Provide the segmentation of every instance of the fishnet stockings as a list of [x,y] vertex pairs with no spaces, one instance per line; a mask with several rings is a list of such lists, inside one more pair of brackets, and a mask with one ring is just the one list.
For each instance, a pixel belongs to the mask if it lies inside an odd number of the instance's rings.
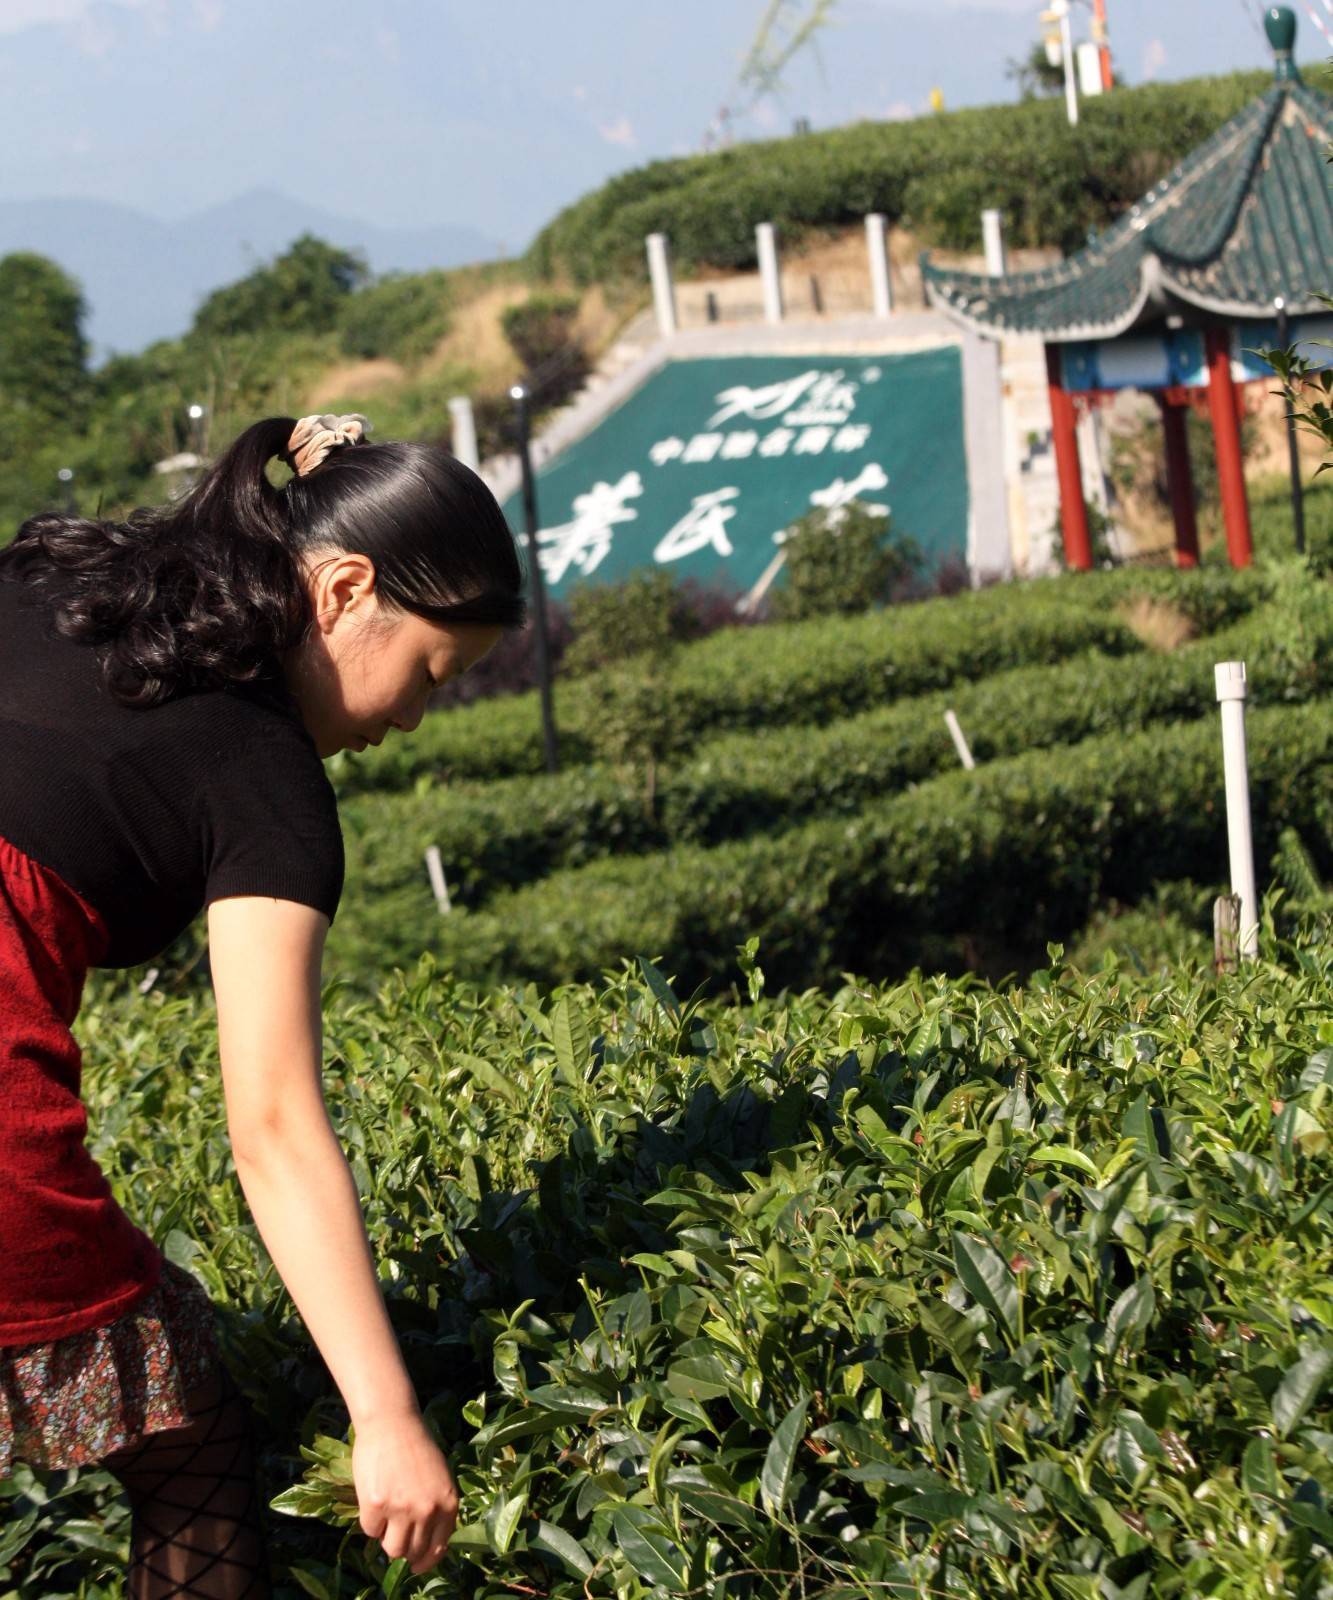
[[131,1556],[127,1577],[126,1600],[172,1600],[176,1597],[204,1597],[208,1600],[269,1600],[271,1581],[264,1541],[248,1406],[224,1365],[186,1396],[192,1418],[187,1425],[148,1436],[142,1443],[106,1456],[102,1464],[125,1485],[132,1509]]

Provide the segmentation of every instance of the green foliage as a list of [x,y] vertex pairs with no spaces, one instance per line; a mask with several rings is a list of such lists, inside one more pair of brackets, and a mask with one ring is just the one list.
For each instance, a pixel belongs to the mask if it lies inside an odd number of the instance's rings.
[[[1327,457],[1316,471],[1321,473],[1333,467],[1333,368],[1325,367],[1318,371],[1311,359],[1292,346],[1286,349],[1275,349],[1262,352],[1282,382],[1282,392],[1297,423],[1323,443]],[[1320,294],[1316,297],[1333,310],[1333,296]]]
[[[343,800],[342,815],[348,850],[348,916],[368,948],[381,936],[429,945],[435,920],[420,864],[426,841],[439,845],[456,903],[476,908],[496,892],[607,856],[706,845],[787,829],[808,818],[855,815],[866,804],[953,769],[957,760],[943,714],[954,708],[979,762],[1064,746],[1094,735],[1214,716],[1213,665],[1218,659],[1246,659],[1252,698],[1258,705],[1310,700],[1333,692],[1333,588],[1323,584],[1301,604],[1263,607],[1251,620],[1169,655],[1108,656],[1089,651],[1052,666],[1020,667],[816,727],[773,727],[712,737],[655,774],[655,808],[645,815],[640,799],[614,770],[597,765],[490,783],[423,784],[417,793],[356,796]],[[652,731],[655,697],[650,675],[644,685],[643,723]],[[656,724],[670,733],[674,724],[659,716]],[[658,749],[657,763],[670,760],[671,751]]]
[[921,552],[913,540],[891,534],[891,518],[856,501],[835,509],[818,508],[803,515],[788,530],[782,547],[786,557],[784,583],[773,591],[769,601],[775,619],[796,621],[815,616],[861,612],[888,599],[893,588],[921,566]]
[[[1265,571],[1222,568],[1185,572],[1171,570],[1100,572],[997,586],[869,614],[719,631],[680,650],[670,675],[658,685],[662,715],[689,729],[695,739],[724,730],[819,723],[1017,666],[1056,662],[1093,647],[1114,655],[1140,649],[1139,641],[1114,612],[1118,601],[1144,593],[1176,603],[1204,633],[1242,616],[1265,595],[1270,579]],[[423,779],[492,778],[544,771],[537,697],[534,692],[431,715],[410,739],[361,754],[333,757],[328,769],[341,794],[410,788]],[[557,684],[556,703],[564,765],[590,759],[588,693],[583,680]]]
[[343,303],[340,320],[342,347],[347,354],[365,359],[384,357],[412,366],[431,353],[448,331],[450,308],[449,278],[445,272],[437,270],[420,273],[389,273],[346,297]]
[[1044,41],[1039,40],[1032,45],[1026,57],[1019,59],[1010,59],[1006,65],[1006,77],[1015,83],[1023,100],[1060,94],[1064,92],[1064,69],[1062,61],[1052,64],[1048,59]]
[[294,332],[321,333],[337,324],[347,297],[368,279],[368,269],[361,253],[344,250],[304,233],[272,262],[259,266],[241,280],[212,292],[202,302],[195,316],[192,333],[198,339],[217,339],[239,334]]
[[508,308],[502,313],[501,324],[504,335],[529,372],[535,372],[566,350],[573,338],[573,329],[580,303],[577,296],[557,294],[538,294]]
[[[230,1158],[209,999],[139,994],[125,973],[94,973],[80,1023],[90,1130],[117,1199],[217,1301],[223,1354],[253,1409],[273,1512],[270,1556],[279,1592],[329,1596],[541,1594],[551,1600],[944,1594],[1025,1597],[1322,1595],[1333,1563],[1333,1022],[1333,943],[1314,931],[1288,946],[1264,931],[1260,960],[1239,976],[1215,978],[1203,967],[1141,977],[1127,961],[1091,973],[1066,964],[1054,945],[1022,989],[914,976],[897,985],[846,980],[827,994],[768,991],[768,947],[740,951],[748,1005],[687,1000],[654,965],[624,961],[594,987],[478,994],[427,959],[379,984],[372,1004],[326,990],[325,1097],[358,1190],[391,1324],[420,1402],[460,1484],[461,1520],[441,1569],[417,1581],[355,1527],[347,1414],[252,1225]],[[50,1600],[111,1600],[122,1588],[131,1512],[115,1479],[94,1468],[45,1475],[22,1466],[0,1485],[0,1591]]]
[[1097,911],[1069,949],[1069,964],[1091,972],[1109,961],[1145,975],[1155,972],[1167,976],[1181,968],[1198,970],[1208,965],[1213,957],[1213,941],[1210,933],[1216,888],[1201,888],[1189,879],[1158,885],[1144,900],[1129,908],[1115,904]]
[[36,253],[18,252],[0,258],[0,304],[5,310],[0,322],[0,419],[10,451],[36,441],[50,429],[73,433],[82,426],[90,393],[86,366],[88,350],[82,327],[87,308],[80,286],[54,262]]
[[1055,99],[963,110],[900,122],[867,122],[793,139],[754,141],[705,155],[659,161],[620,175],[563,210],[537,237],[528,253],[532,269],[544,275],[565,270],[580,284],[646,274],[642,239],[655,230],[667,232],[678,267],[754,268],[756,223],[771,220],[789,242],[815,229],[857,224],[872,210],[911,227],[928,242],[955,249],[976,249],[981,209],[1001,207],[1013,245],[1079,247],[1091,228],[1107,225],[1272,80],[1266,71],[1135,87],[1084,102],[1079,127],[1069,128],[1063,105]]
[[[1210,719],[1129,732],[1111,731],[1050,751],[1040,749],[941,774],[899,793],[816,812],[811,819],[710,846],[676,843],[658,852],[598,860],[492,896],[484,908],[431,917],[424,879],[414,895],[403,891],[331,930],[328,948],[333,969],[353,980],[388,952],[395,961],[412,961],[425,944],[461,977],[553,983],[588,977],[634,948],[659,957],[690,987],[723,981],[735,943],[757,932],[765,941],[766,967],[779,983],[826,984],[848,969],[898,975],[918,964],[934,970],[1004,972],[1029,966],[1043,939],[1076,932],[1104,899],[1135,902],[1159,882],[1185,877],[1216,883],[1225,869],[1225,800],[1216,726]],[[1282,826],[1297,827],[1326,871],[1333,859],[1333,702],[1326,696],[1308,706],[1255,709],[1248,717],[1253,824],[1258,858],[1268,858]]]
[[575,590],[569,604],[574,636],[562,659],[562,670],[570,677],[581,676],[646,653],[665,658],[676,638],[677,590],[671,574],[659,568],[635,574],[621,583],[586,586]]

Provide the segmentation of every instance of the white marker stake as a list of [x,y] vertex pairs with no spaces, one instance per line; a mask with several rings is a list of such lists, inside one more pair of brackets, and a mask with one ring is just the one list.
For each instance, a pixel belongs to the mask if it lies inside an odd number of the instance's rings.
[[439,848],[432,844],[425,853],[426,862],[433,892],[440,912],[447,913],[452,911]]
[[656,315],[660,334],[664,338],[673,337],[677,330],[677,315],[667,236],[663,233],[657,232],[647,236],[646,247]]
[[1240,953],[1244,958],[1258,955],[1258,920],[1248,780],[1245,725],[1246,671],[1243,660],[1215,664],[1216,695],[1221,707],[1231,887],[1241,902],[1240,931]]
[[783,320],[784,310],[776,238],[773,224],[765,222],[757,225],[756,230],[757,252],[762,284],[766,320],[770,323],[779,323]]
[[875,317],[889,317],[893,308],[889,257],[887,243],[887,219],[882,213],[871,213],[866,216],[865,221],[872,290],[873,309]]
[[987,275],[1002,276],[1007,273],[1007,259],[1004,237],[1003,213],[998,209],[985,209],[982,213],[983,242]]
[[959,758],[964,768],[968,770],[974,770],[976,764],[955,713],[951,708],[944,713],[944,718]]

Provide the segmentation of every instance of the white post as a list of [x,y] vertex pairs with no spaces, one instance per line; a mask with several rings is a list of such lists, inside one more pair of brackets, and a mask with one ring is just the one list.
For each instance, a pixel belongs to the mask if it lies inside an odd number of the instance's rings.
[[873,302],[873,312],[876,317],[889,317],[893,308],[890,268],[887,244],[887,218],[881,213],[871,213],[865,217]]
[[467,397],[453,397],[448,402],[452,420],[452,441],[453,453],[458,460],[475,472],[479,470],[479,459],[474,415],[471,400]]
[[765,222],[757,225],[756,235],[759,263],[763,287],[763,294],[766,320],[770,323],[780,323],[783,319],[783,302],[776,244],[773,224]]
[[960,724],[953,709],[947,709],[944,715],[946,723],[956,751],[963,767],[968,770],[975,770],[975,762]]
[[660,332],[664,338],[671,338],[676,332],[678,327],[673,283],[669,259],[667,237],[664,233],[656,232],[646,237],[647,252],[655,309]]
[[1078,95],[1075,77],[1074,56],[1069,8],[1069,0],[1054,0],[1053,7],[1060,15],[1062,46],[1065,80],[1067,115],[1070,126],[1077,126],[1079,121]]
[[441,855],[438,846],[432,845],[426,849],[425,857],[432,888],[439,911],[443,914],[451,911],[451,904],[442,865]]
[[1005,247],[1002,211],[996,209],[987,209],[982,212],[983,238],[987,273],[992,276],[1004,276],[1007,270],[1007,260]]
[[1243,660],[1215,664],[1216,695],[1221,707],[1231,889],[1240,899],[1240,953],[1247,958],[1257,955],[1258,916],[1252,840],[1245,729],[1246,671]]

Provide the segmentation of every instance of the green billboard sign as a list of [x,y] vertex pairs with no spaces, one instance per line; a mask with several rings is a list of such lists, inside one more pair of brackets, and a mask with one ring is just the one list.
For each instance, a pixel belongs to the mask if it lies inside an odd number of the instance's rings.
[[[854,498],[887,518],[896,534],[911,536],[932,564],[966,556],[969,506],[960,351],[953,345],[905,354],[688,359],[670,362],[596,427],[537,473],[538,549],[548,587],[557,598],[583,583],[619,581],[644,568],[661,567],[728,591],[749,591],[769,570],[781,549],[783,530],[813,507],[836,509]],[[513,530],[523,536],[522,496],[515,492],[503,506]]]

